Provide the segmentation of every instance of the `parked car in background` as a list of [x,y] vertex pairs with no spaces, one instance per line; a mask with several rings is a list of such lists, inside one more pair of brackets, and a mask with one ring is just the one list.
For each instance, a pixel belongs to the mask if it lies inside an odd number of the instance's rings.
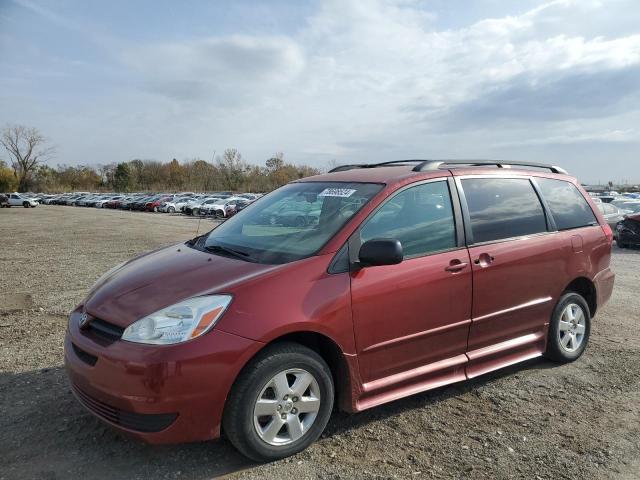
[[228,217],[231,210],[235,210],[235,208],[238,204],[243,205],[242,209],[251,202],[249,200],[243,197],[229,197],[229,198],[218,201],[211,205],[207,214],[211,214],[219,218],[224,218]]
[[321,212],[322,200],[315,199],[311,202],[303,201],[274,203],[268,209],[263,209],[259,220],[264,224],[301,227],[312,225],[317,223]]
[[80,207],[89,206],[88,203],[94,199],[98,198],[100,196],[91,194],[89,195],[84,195],[80,197],[79,197],[75,200],[74,205]]
[[228,209],[227,210],[226,217],[228,218],[233,216],[243,210],[252,203],[254,202],[250,201],[239,201],[234,204],[235,205],[230,205]]
[[121,196],[107,195],[99,195],[95,197],[89,202],[88,201],[88,206],[89,206],[96,208],[104,208],[104,205],[109,201],[116,198],[122,198]]
[[123,210],[132,210],[133,204],[134,204],[139,201],[140,201],[140,197],[135,195],[122,200],[119,205],[118,208],[122,209]]
[[106,202],[103,203],[102,208],[114,209],[119,208],[122,202],[132,199],[134,197],[126,196],[119,196],[108,199]]
[[187,204],[193,197],[176,195],[173,200],[165,201],[167,202],[162,202],[158,208],[158,211],[165,213],[172,213],[179,212],[181,207]]
[[84,192],[82,193],[77,193],[66,197],[62,200],[62,204],[68,206],[75,205],[76,201],[88,194],[86,193],[88,192]]
[[616,227],[617,239],[617,245],[621,248],[626,248],[632,246],[640,246],[640,214],[631,214],[633,215],[628,215],[621,221],[620,221]]
[[188,196],[184,195],[176,195],[176,197],[172,200],[164,202],[159,206],[159,211],[165,213],[173,213],[178,212],[188,203],[195,198],[191,195]]
[[34,208],[38,205],[37,201],[26,196],[22,194],[17,193],[13,193],[9,195],[8,202],[10,206],[22,206],[25,208]]
[[185,206],[182,210],[184,214],[191,215],[205,215],[208,210],[215,204],[221,200],[216,197],[207,197],[190,203]]
[[40,201],[39,202],[40,204],[44,204],[48,205],[50,204],[58,198],[59,198],[59,195],[51,194],[47,195],[43,195]]
[[640,202],[639,200],[624,198],[626,199],[618,199],[611,202],[611,204],[616,206],[621,210],[626,211],[626,213],[634,213],[640,211]]
[[130,210],[140,211],[144,211],[146,208],[146,204],[153,201],[157,198],[155,195],[151,195],[153,196],[138,197],[130,206]]
[[618,223],[624,219],[624,212],[619,209],[615,205],[604,203],[596,203],[596,205],[603,215],[605,219],[614,233],[614,238],[616,235],[616,227]]
[[161,205],[166,202],[174,200],[174,195],[164,195],[155,198],[155,199],[149,202],[145,206],[145,210],[152,212],[158,212]]

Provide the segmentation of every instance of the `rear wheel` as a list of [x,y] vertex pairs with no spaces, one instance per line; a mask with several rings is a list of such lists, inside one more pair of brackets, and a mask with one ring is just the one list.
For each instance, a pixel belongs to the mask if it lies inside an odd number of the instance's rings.
[[333,406],[334,390],[331,372],[322,358],[312,350],[296,343],[282,343],[268,347],[255,358],[240,374],[228,398],[223,418],[223,430],[231,442],[241,453],[256,461],[269,461],[289,456],[303,450],[318,438],[328,422]]
[[567,292],[560,299],[553,312],[549,329],[547,348],[545,354],[549,359],[564,363],[571,362],[579,358],[583,353],[589,340],[591,321],[589,306],[582,296],[573,292]]

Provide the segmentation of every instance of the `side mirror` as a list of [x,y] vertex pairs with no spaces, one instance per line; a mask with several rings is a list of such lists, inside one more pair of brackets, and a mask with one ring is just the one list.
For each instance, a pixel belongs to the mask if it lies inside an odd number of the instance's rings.
[[360,266],[364,267],[388,265],[392,265],[401,263],[403,259],[403,250],[400,241],[393,239],[372,239],[362,244],[359,253],[359,260]]

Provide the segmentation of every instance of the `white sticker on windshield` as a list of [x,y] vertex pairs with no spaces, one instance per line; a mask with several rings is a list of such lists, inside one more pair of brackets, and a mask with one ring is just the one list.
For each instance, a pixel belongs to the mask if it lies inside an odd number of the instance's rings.
[[320,197],[340,197],[344,198],[349,197],[357,190],[353,189],[329,188],[327,188],[317,195]]

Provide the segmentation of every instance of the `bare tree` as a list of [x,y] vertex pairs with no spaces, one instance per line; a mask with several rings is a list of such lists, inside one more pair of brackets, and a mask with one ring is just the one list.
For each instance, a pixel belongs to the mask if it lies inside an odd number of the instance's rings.
[[0,137],[0,143],[6,149],[10,156],[13,169],[18,181],[18,190],[22,192],[27,189],[30,175],[41,162],[45,161],[54,154],[54,147],[46,146],[46,139],[37,129],[20,125],[12,125],[4,128]]

